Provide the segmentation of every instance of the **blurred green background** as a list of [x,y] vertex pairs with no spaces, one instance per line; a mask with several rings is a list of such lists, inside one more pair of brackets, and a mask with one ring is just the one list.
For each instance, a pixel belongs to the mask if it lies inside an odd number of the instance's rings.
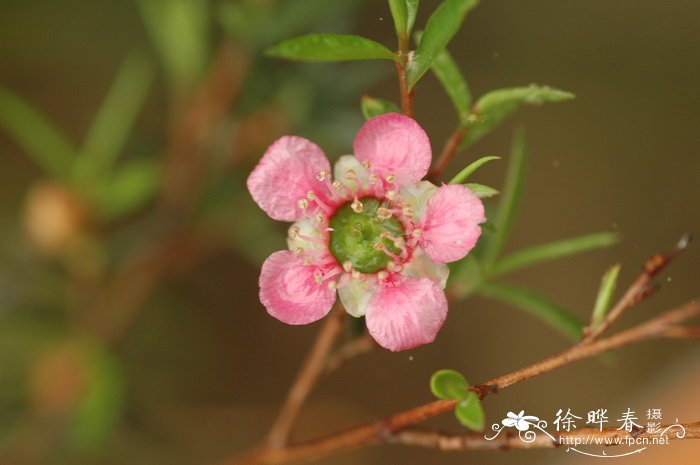
[[[287,327],[268,316],[257,298],[258,266],[268,253],[285,247],[284,225],[269,221],[245,192],[244,180],[268,144],[283,134],[299,134],[320,144],[332,158],[348,152],[362,120],[358,102],[363,94],[398,100],[393,66],[382,62],[307,65],[267,59],[261,51],[279,40],[307,32],[349,32],[365,35],[394,48],[392,20],[386,2],[311,0],[226,0],[56,1],[0,1],[0,84],[5,116],[0,137],[0,464],[203,464],[244,451],[261,442],[319,325]],[[622,263],[621,288],[634,278],[649,254],[669,249],[684,232],[700,232],[700,3],[692,1],[484,0],[449,46],[477,96],[495,88],[534,83],[554,85],[578,95],[572,102],[525,109],[452,163],[451,173],[484,154],[507,156],[514,125],[526,125],[530,155],[520,213],[508,250],[596,231],[619,231],[620,245],[516,273],[510,281],[537,289],[585,320],[590,311],[602,272],[612,263]],[[428,377],[438,368],[456,368],[474,383],[511,371],[568,346],[567,339],[517,309],[477,297],[451,305],[449,318],[436,343],[405,353],[376,352],[358,359],[320,384],[301,419],[295,439],[309,438],[429,401]],[[697,380],[700,352],[691,342],[659,341],[625,349],[608,361],[590,360],[515,386],[484,402],[488,425],[519,409],[552,421],[558,408],[585,411],[602,407],[614,415],[626,409],[664,408],[664,420],[700,420]],[[352,452],[318,462],[327,464],[532,463],[575,461],[562,450],[451,454],[386,446]],[[6,130],[8,123],[29,127],[13,96],[18,94],[64,134],[80,160],[63,179],[41,167],[26,149],[46,140],[45,133],[30,131],[22,144]],[[625,318],[625,326],[697,297],[700,256],[694,245],[664,276],[660,293]],[[438,153],[457,120],[435,77],[427,76],[416,89],[416,114]],[[657,448],[633,460],[695,464],[700,445],[690,442]],[[102,129],[94,124],[115,76],[125,74],[125,93]],[[504,161],[480,169],[476,181],[496,187],[503,185]],[[439,2],[423,0],[417,22],[419,28]],[[460,428],[448,414],[432,424],[459,432]]]

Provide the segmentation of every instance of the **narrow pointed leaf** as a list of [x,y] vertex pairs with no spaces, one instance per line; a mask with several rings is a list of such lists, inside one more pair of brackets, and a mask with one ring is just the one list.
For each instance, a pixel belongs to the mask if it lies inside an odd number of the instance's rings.
[[448,184],[461,184],[465,182],[472,174],[482,166],[487,163],[494,160],[500,160],[502,157],[494,156],[486,156],[488,157],[483,157],[473,162],[462,170],[454,177],[450,180]]
[[565,101],[574,98],[573,94],[550,87],[531,85],[532,86],[500,89],[490,92],[480,98],[475,105],[472,113],[468,119],[469,129],[464,139],[460,145],[460,149],[465,149],[493,130],[518,109],[522,105],[540,105],[544,103]]
[[611,305],[614,296],[618,278],[621,267],[618,263],[608,269],[602,278],[600,287],[596,299],[594,309],[592,315],[591,324],[594,328],[602,322]]
[[466,183],[465,186],[471,190],[477,197],[482,198],[489,198],[498,195],[499,191],[489,186],[484,185],[475,183]]
[[153,76],[153,67],[145,56],[139,53],[134,53],[127,57],[112,85],[88,132],[81,151],[84,162],[86,172],[93,176],[102,174],[109,170],[123,148],[145,99]]
[[512,284],[489,282],[481,287],[479,291],[484,296],[510,304],[526,311],[544,322],[573,340],[579,340],[582,334],[582,324],[579,319],[565,309],[533,291]]
[[447,369],[436,371],[432,376],[430,382],[431,391],[437,398],[448,400],[465,400],[469,393],[469,385],[464,376],[455,370]]
[[209,57],[210,24],[208,4],[207,0],[138,0],[138,4],[142,18],[155,49],[164,65],[168,78],[179,92],[184,92],[196,82],[205,70]]
[[100,212],[108,221],[132,212],[152,199],[159,185],[161,174],[161,166],[157,161],[150,159],[132,161],[115,172],[113,178],[102,187],[100,201]]
[[407,35],[410,37],[414,26],[418,8],[419,4],[419,0],[406,0],[407,12]]
[[469,116],[472,99],[471,93],[466,80],[455,61],[447,50],[443,50],[437,57],[433,63],[432,70],[442,85],[449,97],[456,111],[461,124],[467,124]]
[[335,34],[312,34],[290,39],[282,42],[266,50],[269,56],[299,61],[309,61],[313,62],[382,59],[398,60],[397,56],[386,47],[370,39],[355,35]]
[[0,123],[5,129],[27,153],[39,165],[50,175],[60,180],[69,181],[71,168],[76,156],[76,150],[71,142],[42,114],[26,101],[7,89],[0,87]]
[[602,233],[591,234],[535,246],[516,252],[504,258],[494,265],[490,272],[491,277],[503,275],[514,271],[520,269],[548,261],[558,259],[596,249],[606,247],[613,245],[619,241],[619,235],[615,233],[606,232]]
[[374,98],[368,96],[364,96],[361,101],[361,107],[364,118],[368,119],[382,114],[394,112],[400,113],[399,107],[393,102],[384,99]]
[[432,65],[436,59],[459,29],[467,13],[477,5],[478,0],[445,0],[433,13],[429,18],[419,45],[408,65],[407,72],[407,82],[409,89],[413,88],[418,81]]
[[397,36],[406,36],[407,32],[408,18],[408,14],[406,0],[388,0],[394,23]]
[[518,130],[515,135],[511,150],[509,163],[502,195],[494,223],[497,232],[491,238],[486,245],[482,261],[484,268],[488,271],[496,261],[507,239],[519,205],[524,177],[525,157],[525,134],[523,130]]
[[485,415],[480,401],[476,393],[470,391],[465,400],[459,402],[455,408],[455,416],[460,423],[471,430],[479,432],[483,431],[485,426]]

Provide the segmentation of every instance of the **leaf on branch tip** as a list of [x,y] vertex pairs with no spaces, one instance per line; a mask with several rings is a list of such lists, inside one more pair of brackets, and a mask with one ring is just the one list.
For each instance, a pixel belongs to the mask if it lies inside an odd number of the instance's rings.
[[431,392],[438,398],[446,400],[466,400],[469,393],[469,384],[464,377],[457,371],[449,369],[442,369],[433,374],[430,381]]
[[341,34],[311,34],[286,40],[270,48],[266,52],[268,56],[299,61],[322,62],[380,59],[398,60],[397,56],[390,50],[381,44],[370,39],[361,36]]

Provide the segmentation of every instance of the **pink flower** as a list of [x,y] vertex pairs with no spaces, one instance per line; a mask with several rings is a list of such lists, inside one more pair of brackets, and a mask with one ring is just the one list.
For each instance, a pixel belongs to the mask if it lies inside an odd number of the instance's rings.
[[247,186],[257,204],[274,220],[296,222],[289,228],[288,250],[275,252],[264,262],[259,280],[261,301],[271,315],[287,324],[308,324],[326,316],[336,300],[336,290],[347,312],[356,317],[365,316],[369,333],[382,346],[395,352],[432,342],[445,321],[447,305],[444,289],[449,271],[446,263],[461,259],[473,248],[481,233],[479,224],[485,221],[483,205],[478,197],[463,185],[445,185],[438,187],[422,179],[427,173],[432,157],[428,136],[412,118],[393,113],[374,117],[364,124],[354,141],[354,155],[343,156],[336,162],[332,178],[330,165],[320,147],[305,139],[294,136],[282,137],[270,146],[247,180]]

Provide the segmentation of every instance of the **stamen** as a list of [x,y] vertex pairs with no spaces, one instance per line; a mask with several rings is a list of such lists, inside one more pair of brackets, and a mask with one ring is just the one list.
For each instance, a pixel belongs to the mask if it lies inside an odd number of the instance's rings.
[[388,209],[383,207],[379,207],[377,210],[377,217],[381,220],[387,220],[392,217],[392,212]]
[[345,261],[342,266],[344,270],[345,271],[349,273],[352,271],[353,271],[353,266],[351,262],[349,261]]
[[316,199],[316,195],[313,191],[309,191],[307,194],[307,199],[310,200],[314,200]]
[[325,170],[320,172],[316,175],[316,179],[321,182],[326,181],[331,179],[331,174],[326,171]]
[[300,199],[298,202],[298,207],[302,210],[306,210],[308,207],[309,203],[307,199]]
[[398,192],[393,190],[389,190],[391,191],[387,191],[385,195],[386,195],[387,199],[391,200],[395,200],[398,194]]
[[399,272],[402,270],[402,266],[399,263],[395,262],[391,261],[393,262],[389,262],[387,266],[387,269],[392,272]]
[[362,279],[362,275],[359,271],[355,270],[353,270],[351,274],[352,278],[358,280]]
[[412,235],[417,238],[418,237],[420,237],[422,233],[422,230],[419,228],[417,228],[412,231]]
[[336,281],[332,281],[328,283],[328,288],[331,290],[335,290],[337,286],[337,282]]
[[352,210],[357,213],[361,213],[363,210],[363,206],[362,202],[358,199],[356,199],[352,202],[351,206]]
[[388,183],[393,184],[395,181],[395,175],[393,174],[389,174],[385,179]]
[[319,223],[324,223],[325,221],[325,216],[321,213],[320,212],[316,214],[315,218],[318,224]]
[[410,206],[406,205],[405,205],[402,210],[402,215],[407,219],[413,219],[414,215],[413,209]]
[[295,238],[300,232],[300,227],[295,225],[289,228],[288,235],[291,238]]
[[368,171],[371,167],[371,165],[369,161],[369,160],[366,160],[361,163],[363,167],[367,169]]
[[388,278],[389,276],[389,275],[386,271],[382,270],[377,273],[377,276],[379,280],[383,280]]

